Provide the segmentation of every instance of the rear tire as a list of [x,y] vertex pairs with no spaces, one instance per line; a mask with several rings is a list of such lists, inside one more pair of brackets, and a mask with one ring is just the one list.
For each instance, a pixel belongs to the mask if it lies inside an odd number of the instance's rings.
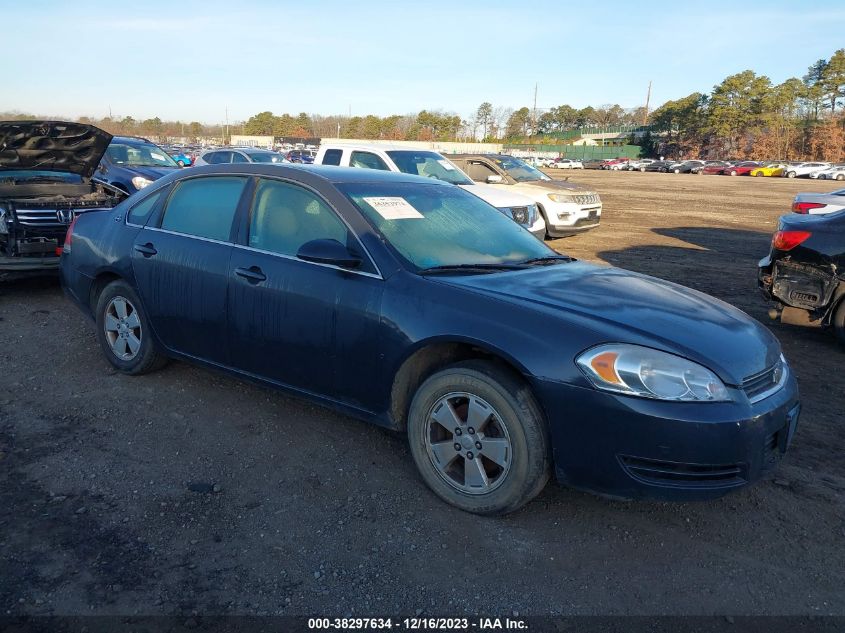
[[730,172],[730,176],[737,176],[737,172],[735,170],[731,170]]
[[465,511],[483,515],[502,515],[516,510],[527,503],[541,491],[549,479],[551,462],[547,427],[542,413],[528,386],[506,370],[490,362],[474,360],[455,364],[435,373],[419,387],[411,404],[408,420],[408,440],[414,461],[425,483],[442,499]]
[[139,297],[131,287],[123,280],[116,280],[107,285],[99,295],[95,311],[97,328],[97,338],[108,361],[119,371],[128,375],[139,375],[157,370],[166,364],[167,358],[159,353],[156,349],[151,330]]
[[839,174],[835,176],[835,180],[840,181],[845,180],[845,175],[841,174]]
[[795,178],[797,174],[796,173],[795,171],[789,171],[791,172],[787,172],[787,177],[790,178]]

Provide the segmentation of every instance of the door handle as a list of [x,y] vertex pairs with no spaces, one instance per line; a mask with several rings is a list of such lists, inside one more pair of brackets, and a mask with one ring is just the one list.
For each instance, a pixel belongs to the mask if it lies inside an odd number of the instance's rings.
[[253,266],[249,268],[238,267],[234,270],[235,274],[244,278],[251,283],[258,283],[266,280],[266,276],[258,266]]
[[157,254],[157,251],[154,247],[152,243],[147,243],[142,245],[138,244],[134,245],[134,250],[140,253],[146,257],[150,257]]

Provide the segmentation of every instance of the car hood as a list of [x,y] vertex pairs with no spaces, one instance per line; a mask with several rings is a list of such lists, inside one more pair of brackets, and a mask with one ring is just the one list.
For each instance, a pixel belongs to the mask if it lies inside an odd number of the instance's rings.
[[502,187],[498,187],[491,185],[476,183],[477,184],[457,185],[461,188],[475,195],[493,206],[498,208],[526,206],[535,204],[534,200],[524,195],[514,192],[509,191]]
[[93,175],[113,136],[92,125],[69,122],[53,121],[0,121],[0,169],[52,171],[77,174],[88,179]]
[[765,327],[738,309],[713,297],[673,283],[618,268],[598,266],[581,262],[563,264],[520,271],[444,278],[439,280],[509,301],[533,306],[562,316],[564,323],[561,331],[549,336],[565,336],[566,328],[576,326],[596,332],[596,344],[607,342],[625,342],[649,346],[678,354],[705,365],[715,372],[728,384],[739,385],[744,378],[762,371],[776,362],[781,352],[779,343]]
[[592,193],[591,189],[577,184],[562,180],[557,180],[541,181],[517,182],[513,186],[522,189],[529,190],[529,189],[554,192],[557,191],[562,191],[584,193]]

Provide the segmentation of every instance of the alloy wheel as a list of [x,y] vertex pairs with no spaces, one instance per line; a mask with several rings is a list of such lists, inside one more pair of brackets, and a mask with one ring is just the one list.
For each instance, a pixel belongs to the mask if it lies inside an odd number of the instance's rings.
[[115,296],[108,304],[105,311],[104,326],[106,339],[110,346],[112,353],[118,358],[125,361],[134,359],[141,347],[142,331],[139,313],[133,304],[123,296]]
[[509,433],[499,413],[487,402],[474,394],[462,392],[453,392],[440,397],[431,408],[422,429],[424,442],[428,456],[437,473],[452,487],[462,492],[475,495],[488,493],[500,486],[506,479],[511,466],[513,453]]

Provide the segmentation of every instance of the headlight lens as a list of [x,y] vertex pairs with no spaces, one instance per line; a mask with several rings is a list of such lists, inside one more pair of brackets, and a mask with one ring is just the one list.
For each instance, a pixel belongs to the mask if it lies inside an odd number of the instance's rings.
[[137,177],[133,177],[131,181],[134,187],[139,190],[142,189],[152,183],[153,181],[149,179],[139,176],[135,176]]
[[570,194],[548,193],[548,198],[555,202],[564,203],[570,203],[574,202],[574,197]]
[[711,402],[732,400],[723,382],[709,369],[684,358],[642,346],[626,344],[606,344],[587,350],[578,356],[576,361],[581,369],[598,389],[619,393],[663,400],[685,402]]

